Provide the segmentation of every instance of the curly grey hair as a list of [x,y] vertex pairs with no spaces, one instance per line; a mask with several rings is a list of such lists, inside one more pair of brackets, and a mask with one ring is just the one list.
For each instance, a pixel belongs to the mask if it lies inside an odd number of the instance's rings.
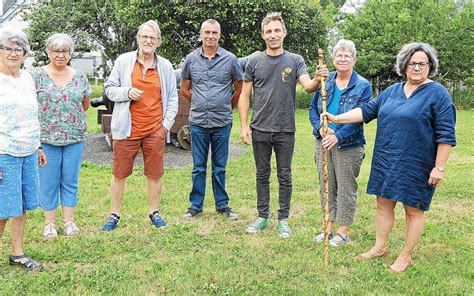
[[74,46],[74,41],[70,35],[62,33],[55,33],[48,38],[45,43],[46,50],[51,50],[60,48],[64,48],[70,51],[70,55],[74,52],[75,44]]
[[24,32],[14,29],[2,29],[0,32],[0,46],[2,49],[10,43],[15,43],[19,45],[23,50],[23,54],[26,55],[29,53],[30,49],[30,45],[28,41],[27,36]]
[[396,73],[406,79],[406,70],[409,62],[413,54],[420,51],[423,52],[427,55],[429,63],[430,63],[428,77],[436,76],[439,67],[438,54],[435,48],[428,44],[420,42],[405,44],[402,48],[397,55],[395,67]]
[[332,51],[332,58],[334,59],[336,55],[337,51],[341,50],[345,50],[351,52],[352,55],[354,59],[355,59],[357,55],[357,51],[355,45],[353,41],[344,39],[340,39],[333,48]]
[[161,31],[156,21],[152,20],[148,20],[148,21],[140,25],[138,29],[137,35],[136,36],[138,41],[138,37],[139,38],[144,28],[145,27],[147,26],[151,28],[156,32],[157,38],[157,46],[158,48],[161,44]]

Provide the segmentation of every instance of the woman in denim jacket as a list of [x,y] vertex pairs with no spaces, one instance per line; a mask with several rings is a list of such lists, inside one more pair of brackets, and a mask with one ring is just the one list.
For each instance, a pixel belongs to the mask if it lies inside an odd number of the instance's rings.
[[[313,129],[313,134],[316,139],[315,159],[321,184],[322,184],[322,149],[329,149],[329,222],[327,231],[329,232],[330,244],[335,247],[348,243],[350,239],[347,233],[349,227],[353,222],[356,206],[357,190],[358,186],[356,179],[359,173],[361,164],[365,154],[364,149],[365,140],[363,127],[363,123],[347,124],[329,124],[327,137],[322,138],[322,126],[320,122],[320,115],[322,111],[322,97],[319,89],[313,96],[310,107],[309,116]],[[329,73],[326,67],[317,70],[318,77],[326,77],[326,87],[328,112],[334,114],[344,113],[370,100],[372,92],[370,83],[353,69],[356,59],[356,49],[354,43],[349,40],[340,40],[333,49],[332,58],[336,71]],[[322,242],[324,237],[323,231],[313,239],[318,243]],[[324,213],[322,185],[320,188],[320,196],[322,208]],[[337,230],[333,232],[334,222],[338,224]]]

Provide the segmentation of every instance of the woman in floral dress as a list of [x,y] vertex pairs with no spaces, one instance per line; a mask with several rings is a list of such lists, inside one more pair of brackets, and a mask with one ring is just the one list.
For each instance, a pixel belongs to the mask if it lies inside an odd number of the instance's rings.
[[46,50],[49,60],[48,65],[36,69],[32,72],[37,94],[41,131],[41,142],[45,153],[48,157],[49,165],[40,170],[40,205],[45,211],[45,225],[43,236],[51,239],[58,235],[56,224],[56,210],[61,204],[63,213],[64,227],[64,233],[68,236],[74,236],[79,234],[79,230],[74,221],[74,210],[78,202],[78,181],[84,144],[87,133],[86,116],[85,112],[89,107],[91,91],[88,81],[84,73],[67,65],[69,64],[74,48],[74,42],[68,34],[57,33],[49,37],[46,42]]

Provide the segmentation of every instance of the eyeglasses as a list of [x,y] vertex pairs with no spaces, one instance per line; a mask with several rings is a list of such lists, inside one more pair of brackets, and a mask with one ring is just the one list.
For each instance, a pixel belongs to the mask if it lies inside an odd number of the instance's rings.
[[408,65],[409,68],[414,69],[416,68],[417,65],[420,69],[424,69],[426,68],[431,64],[428,62],[409,62]]
[[64,57],[65,56],[70,54],[70,51],[68,50],[50,50],[51,53],[55,56],[59,56],[61,53]]
[[335,59],[338,61],[345,60],[350,60],[354,57],[350,55],[338,55],[336,57],[335,55]]
[[161,38],[159,38],[152,36],[144,35],[140,35],[140,39],[143,41],[148,41],[146,40],[150,39],[150,41],[154,43],[155,42],[160,39]]
[[20,47],[16,48],[5,47],[1,49],[8,55],[11,55],[14,51],[15,55],[20,56],[24,55],[24,51],[23,48]]

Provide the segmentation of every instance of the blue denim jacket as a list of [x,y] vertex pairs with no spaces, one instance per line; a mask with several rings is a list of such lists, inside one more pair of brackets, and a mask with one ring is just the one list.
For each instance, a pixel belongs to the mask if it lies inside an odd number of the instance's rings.
[[[339,105],[338,114],[343,113],[360,106],[370,100],[372,92],[372,90],[370,82],[361,76],[355,71],[353,71],[350,80],[346,89],[341,96]],[[335,134],[338,140],[337,147],[340,149],[345,149],[364,145],[365,141],[364,132],[362,123],[355,123],[353,124],[337,124]],[[322,99],[320,91],[314,93],[311,102],[309,112],[309,118],[313,128],[313,135],[318,139],[322,138],[318,131],[322,126],[320,122],[320,115],[322,112]],[[327,105],[331,102],[334,88],[336,84],[336,72],[331,72],[326,80]]]

